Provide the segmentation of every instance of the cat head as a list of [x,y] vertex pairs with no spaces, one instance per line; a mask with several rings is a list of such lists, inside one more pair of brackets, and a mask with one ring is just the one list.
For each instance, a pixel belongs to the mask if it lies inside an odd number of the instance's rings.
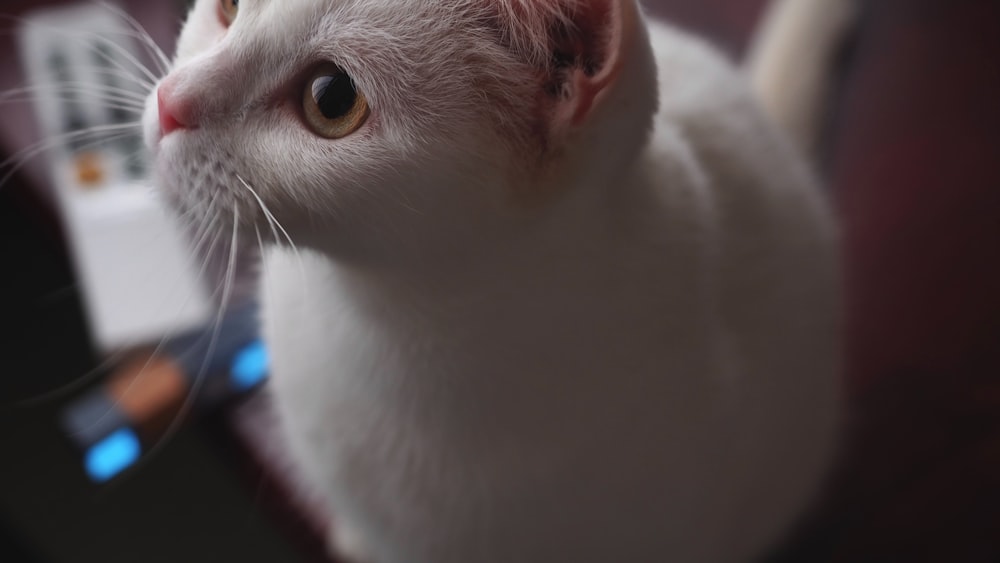
[[217,225],[240,224],[244,234],[270,233],[265,208],[289,228],[298,243],[322,247],[387,252],[406,247],[436,245],[440,249],[551,204],[568,186],[609,177],[635,155],[646,139],[656,105],[655,72],[643,24],[633,0],[198,0],[186,20],[172,69],[149,97],[144,118],[145,137],[155,156],[159,187],[176,206]]

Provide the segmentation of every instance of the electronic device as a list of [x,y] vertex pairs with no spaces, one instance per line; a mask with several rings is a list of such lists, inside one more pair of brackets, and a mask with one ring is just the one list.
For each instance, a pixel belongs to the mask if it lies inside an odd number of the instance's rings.
[[211,408],[259,385],[267,376],[267,352],[257,335],[254,303],[244,303],[220,315],[186,241],[183,227],[157,196],[149,181],[149,166],[137,121],[148,78],[137,63],[144,56],[126,19],[112,7],[83,3],[29,14],[19,30],[21,56],[35,94],[35,108],[44,138],[55,140],[46,156],[82,292],[94,345],[103,356],[125,356],[107,380],[65,408],[61,422],[68,437],[82,452],[84,472],[95,482],[106,482],[135,464],[189,408]]

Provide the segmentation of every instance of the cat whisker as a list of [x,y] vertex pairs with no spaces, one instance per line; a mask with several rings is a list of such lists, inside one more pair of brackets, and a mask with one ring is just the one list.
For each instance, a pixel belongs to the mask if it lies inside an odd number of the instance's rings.
[[272,232],[272,236],[275,243],[279,242],[281,240],[279,236],[272,216],[268,208],[256,192],[241,176],[237,175],[237,178],[243,185],[249,191],[256,201],[269,225]]
[[[145,375],[153,361],[160,355],[167,342],[174,334],[168,333],[162,336],[160,340],[138,372],[122,390],[114,405],[126,397]],[[197,279],[203,279],[207,269],[214,256],[214,252],[218,247],[217,243],[223,231],[217,231],[198,269]],[[211,232],[210,225],[210,215],[205,215],[202,219],[198,230],[207,233]],[[94,420],[91,426],[97,426],[114,411],[109,409]],[[202,335],[191,344],[191,351],[197,348],[207,335]],[[194,289],[187,296],[179,309],[184,309],[194,295]],[[209,296],[213,301],[220,291],[219,287]],[[179,356],[186,356],[189,352],[180,352]],[[119,358],[124,354],[119,353]]]
[[133,90],[108,86],[101,86],[80,82],[68,82],[58,82],[52,85],[38,85],[19,87],[0,92],[0,100],[5,100],[11,97],[24,94],[30,94],[47,93],[54,90],[58,93],[84,94],[90,96],[113,96],[117,99],[128,100],[141,106],[145,104],[146,96]]
[[[107,46],[113,49],[126,60],[148,80],[147,84],[144,80],[142,84],[152,88],[158,82],[159,78],[154,74],[126,48],[114,41],[106,37],[91,33],[83,34],[101,42],[96,46],[87,41],[87,46],[98,56],[107,62],[129,74],[128,68],[124,66],[101,47]],[[135,76],[137,80],[140,78]]]
[[[7,172],[0,176],[0,188],[2,188],[11,177],[15,174],[26,164],[40,154],[52,148],[51,146],[39,146],[30,151],[22,151],[17,155],[15,161],[0,163],[0,169],[4,168],[8,168]],[[95,146],[125,138],[132,135],[127,133],[122,133],[105,138],[97,141],[84,144],[79,147],[81,150],[90,148]]]
[[84,139],[89,136],[94,137],[101,136],[95,141],[99,142],[113,134],[131,134],[141,132],[141,122],[137,121],[99,125],[48,137],[30,145],[0,163],[0,168],[4,167],[21,158],[23,153],[39,150],[45,150],[56,146],[61,143]]
[[142,147],[129,153],[122,155],[122,157],[126,165],[131,165],[136,163],[141,164],[144,168],[148,162],[147,157],[149,153],[147,149],[143,146]]
[[34,396],[14,402],[10,406],[14,408],[33,408],[54,400],[74,394],[98,379],[109,369],[123,358],[126,354],[126,350],[118,350],[110,354],[95,366],[69,382]]
[[[265,254],[265,249],[261,234],[258,225],[254,224],[254,229],[258,248],[259,258],[262,261]],[[265,286],[264,290],[267,292],[267,284],[266,277],[261,277]]]
[[397,197],[394,201],[403,208],[418,215],[424,215],[423,211],[413,206],[403,189],[399,187],[394,187],[392,190]]
[[151,459],[176,433],[193,407],[204,381],[212,357],[218,344],[223,318],[228,307],[235,284],[236,262],[238,243],[239,210],[234,208],[233,215],[229,254],[225,276],[222,287],[222,292],[210,337],[209,343],[201,365],[194,377],[185,399],[180,406],[172,421],[159,440],[148,452],[147,459]]
[[[0,103],[29,102],[35,101],[39,92],[55,89],[61,94],[84,94],[101,101],[103,107],[119,109],[141,115],[144,98],[136,91],[109,85],[99,86],[87,83],[66,81],[49,86],[29,86],[10,89],[0,93]],[[102,126],[97,126],[46,138],[24,148],[0,163],[0,169],[11,167],[0,179],[0,188],[26,163],[39,154],[66,142],[84,139],[90,136],[101,136],[97,140],[80,144],[81,150],[127,137],[133,134],[129,129],[140,131],[140,121]],[[127,351],[123,349],[110,353],[96,365],[72,381],[33,397],[14,403],[15,408],[30,408],[75,393],[89,385],[125,356]],[[145,87],[147,83],[135,77],[135,73],[127,72],[117,69],[107,70]],[[23,23],[28,22],[22,18],[7,18]],[[39,25],[29,21],[29,25]]]
[[246,189],[248,189],[259,205],[262,211],[268,219],[275,226],[280,230],[291,247],[297,251],[297,249],[287,232],[274,216],[258,194],[241,176],[237,175],[238,179]]
[[102,126],[108,129],[93,130],[97,128],[72,132],[42,140],[16,153],[9,158],[0,163],[0,169],[11,167],[0,179],[0,187],[6,184],[9,179],[29,161],[40,154],[52,149],[65,142],[78,140],[89,135],[102,134],[106,135],[94,141],[87,142],[79,146],[76,150],[82,150],[103,144],[112,142],[119,139],[133,136],[136,132],[127,130],[133,128],[138,124],[130,123]]
[[[73,40],[78,40],[80,44],[93,52],[122,72],[120,76],[131,80],[145,89],[151,90],[159,80],[148,68],[124,47],[106,36],[92,32],[83,32],[60,26],[47,25],[16,16],[0,15],[0,19],[5,19],[23,25],[33,26],[60,33]],[[123,58],[133,65],[135,70],[142,74],[141,78],[134,71],[130,70],[108,54],[109,53],[99,47],[103,46],[109,46],[119,53]],[[98,47],[93,46],[96,40]],[[127,36],[131,34],[121,34]]]
[[[273,295],[271,282],[267,276],[258,276],[258,281],[260,285],[258,289],[258,295],[263,295],[262,301],[272,301],[271,296]],[[265,254],[265,247],[259,227],[255,224],[254,227],[259,255],[259,259],[262,267]]]
[[[125,356],[128,350],[119,350],[107,358],[81,378],[39,397],[24,402],[23,406],[28,406],[75,391],[84,386],[116,363]],[[174,334],[168,333],[163,335],[140,370],[122,391],[118,400],[124,398],[146,373],[153,360],[160,355],[167,342]],[[207,207],[208,212],[202,215],[199,225],[196,230],[200,239],[198,245],[199,249],[211,231],[211,211],[217,199],[214,193]],[[218,240],[223,232],[217,231],[216,236],[211,243],[197,270],[197,279],[203,279],[209,264],[212,261]],[[113,410],[108,410],[94,420],[93,426],[99,425]],[[180,309],[184,309],[194,295],[193,289],[182,302]],[[178,217],[182,219],[187,216],[194,213],[198,209],[192,209]],[[196,348],[206,336],[202,336],[192,344],[192,348]],[[219,294],[219,288],[210,296],[213,300]]]
[[106,9],[119,17],[128,24],[134,33],[125,34],[141,41],[149,53],[153,55],[159,71],[162,75],[167,74],[170,66],[170,62],[163,50],[159,47],[141,24],[132,16],[120,8],[104,1],[96,3],[100,6]]
[[120,68],[104,68],[96,69],[96,68],[91,71],[98,76],[124,79],[129,81],[128,87],[121,84],[111,85],[113,84],[104,84],[110,88],[112,86],[140,94],[151,91],[155,85],[136,73],[127,71]]
[[240,182],[251,194],[257,202],[266,219],[271,227],[276,243],[280,242],[280,239],[275,231],[275,226],[281,232],[296,256],[299,267],[304,293],[308,293],[307,277],[305,274],[304,264],[299,250],[285,229],[273,214],[256,191],[250,185],[245,179],[238,175],[237,178]]
[[[94,100],[100,103],[101,109],[126,112],[128,116],[138,118],[143,114],[144,110],[143,106],[134,101],[119,99],[109,96],[93,96]],[[37,99],[35,96],[21,95],[11,95],[0,98],[0,105],[19,103],[29,103],[33,102]],[[68,93],[66,94],[57,94],[53,97],[61,103],[72,103],[78,99]]]
[[[137,103],[126,100],[121,100],[110,97],[104,97],[94,96],[95,99],[100,102],[102,108],[109,110],[120,110],[126,112],[131,116],[137,117],[142,115],[144,108]],[[22,96],[10,96],[0,99],[0,105],[18,103],[34,102],[37,97],[21,95]],[[60,103],[70,103],[74,101],[74,97],[67,95],[55,95]]]
[[[108,92],[130,97],[142,102],[144,102],[148,96],[148,90],[151,85],[144,82],[137,82],[133,85],[127,85],[107,83],[96,84],[92,83],[85,83],[69,81],[55,82],[55,86],[73,86],[78,85],[82,87],[87,87],[96,91]],[[93,69],[96,75],[120,78],[136,78],[134,74],[130,75],[119,69]],[[141,85],[142,89],[136,88]]]
[[[214,193],[208,204],[207,212],[202,214],[199,226],[195,229],[198,242],[192,256],[198,256],[201,252],[201,247],[213,231],[211,227],[212,219],[211,210],[218,199]],[[119,399],[124,398],[143,377],[154,359],[158,356],[172,335],[168,333],[163,336],[143,366],[136,375],[121,392]],[[218,243],[223,230],[215,230],[215,235],[211,240],[197,270],[197,279],[203,279],[218,247]],[[208,336],[203,334],[191,344],[191,350],[195,350]],[[214,301],[223,288],[217,287],[210,296],[210,300]],[[94,425],[98,424],[113,411],[109,410],[95,420]],[[191,291],[180,308],[183,309],[193,296],[195,291]],[[180,356],[185,356],[191,352],[180,352]],[[194,213],[197,209],[192,209],[187,213]],[[206,356],[206,363],[211,354]],[[163,434],[165,440],[167,435]]]
[[262,257],[264,253],[264,247],[262,239],[259,228],[256,224],[254,226],[255,234],[258,246],[258,251]]
[[[214,195],[208,204],[202,219],[202,225],[194,236],[198,239],[191,247],[191,252],[196,256],[200,255],[203,250],[203,246],[212,232],[211,225],[211,219],[217,199]],[[217,243],[218,236],[221,234],[221,230],[216,230],[216,237],[211,243],[211,248]],[[204,275],[204,267],[199,274],[199,279],[203,279]]]
[[176,220],[182,223],[186,227],[190,227],[194,226],[195,222],[195,217],[197,210],[193,208],[191,209],[183,210],[183,211],[175,215]]
[[[4,168],[21,159],[35,156],[38,152],[50,149],[62,143],[84,139],[90,136],[118,134],[131,134],[139,131],[142,122],[135,121],[123,123],[100,125],[74,131],[46,138],[26,147],[0,163],[0,168]],[[106,141],[108,137],[101,137],[96,142]]]
[[[214,192],[207,206],[207,211],[202,213],[198,205],[178,204],[177,209],[180,213],[174,216],[178,219],[183,221],[187,230],[188,235],[197,239],[208,218],[210,211],[214,205],[215,197]],[[197,220],[197,226],[194,225]]]

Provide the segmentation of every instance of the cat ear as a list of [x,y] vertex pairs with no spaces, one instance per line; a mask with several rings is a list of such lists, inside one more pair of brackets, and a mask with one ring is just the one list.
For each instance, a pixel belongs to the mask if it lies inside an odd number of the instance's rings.
[[637,14],[634,0],[487,0],[493,4],[499,17],[501,36],[510,49],[541,72],[543,88],[551,121],[549,125],[555,131],[566,130],[584,123],[616,80],[621,68],[626,44],[635,31]]

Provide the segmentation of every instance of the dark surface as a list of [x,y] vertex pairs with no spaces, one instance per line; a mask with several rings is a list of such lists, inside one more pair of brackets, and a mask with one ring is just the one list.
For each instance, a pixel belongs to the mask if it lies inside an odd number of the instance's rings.
[[[73,274],[62,244],[61,232],[52,227],[54,218],[22,184],[13,181],[0,188],[0,257],[3,261],[5,274],[0,277],[0,335],[3,353],[0,357],[0,373],[7,375],[0,380],[0,406],[40,394],[69,381],[67,374],[82,373],[93,364],[85,330],[83,313]],[[32,374],[28,378],[16,374]]]
[[231,466],[215,447],[201,422],[178,433],[139,467],[106,486],[97,486],[85,480],[80,458],[57,428],[58,410],[75,392],[65,384],[99,379],[101,372],[86,376],[94,368],[76,286],[57,232],[46,227],[24,186],[15,180],[0,189],[0,259],[4,265],[0,277],[0,530],[0,563],[89,563],[268,562],[297,560],[262,514],[252,492],[253,482],[236,480]]
[[849,294],[848,381],[852,395],[851,425],[844,464],[810,533],[814,544],[828,547],[802,560],[840,562],[1000,562],[1000,251],[1000,3],[992,0],[883,0],[869,3],[834,133],[833,175],[845,226]]
[[[198,420],[164,443],[147,461],[107,486],[96,486],[84,478],[80,457],[57,427],[59,409],[78,392],[104,375],[95,368],[76,284],[55,215],[25,182],[21,175],[0,186],[0,563],[205,563],[298,561],[274,528],[255,497],[256,480],[249,474],[245,480],[236,479],[232,464],[216,445],[214,420]],[[16,61],[11,34],[18,21],[11,16],[58,0],[6,0],[0,3],[0,62],[6,79]],[[135,0],[125,0],[131,8],[142,7],[148,24],[167,46],[172,31],[162,29],[163,2],[154,7]],[[30,111],[29,106],[0,105],[0,119],[10,126],[10,111]]]

